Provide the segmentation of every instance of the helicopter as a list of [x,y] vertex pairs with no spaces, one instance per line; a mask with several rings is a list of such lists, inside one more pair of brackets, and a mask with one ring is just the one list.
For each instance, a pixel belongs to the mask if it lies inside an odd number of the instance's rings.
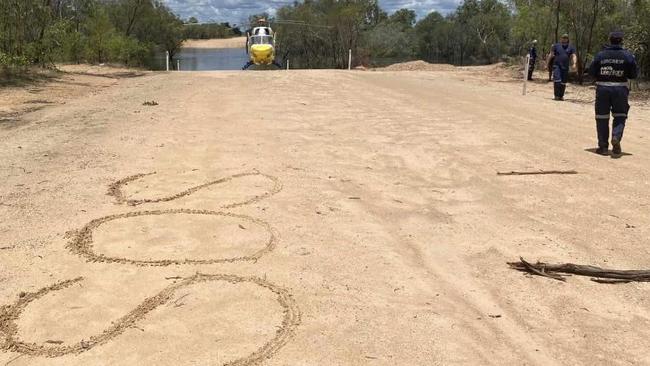
[[[251,31],[247,32],[246,49],[249,56],[249,60],[241,70],[246,70],[253,66],[265,68],[272,65],[280,69],[283,67],[276,59],[276,41],[277,35],[270,26],[271,22],[263,18],[259,18],[255,27]],[[292,26],[312,27],[323,28],[333,28],[330,26],[309,24],[301,21],[287,20],[273,20],[273,24],[278,24]]]
[[263,19],[258,19],[258,26],[253,28],[250,32],[247,33],[246,49],[249,56],[249,60],[241,70],[246,70],[254,65],[259,66],[268,66],[273,65],[279,68],[283,67],[276,60],[276,54],[275,33],[271,27],[265,24],[267,20]]

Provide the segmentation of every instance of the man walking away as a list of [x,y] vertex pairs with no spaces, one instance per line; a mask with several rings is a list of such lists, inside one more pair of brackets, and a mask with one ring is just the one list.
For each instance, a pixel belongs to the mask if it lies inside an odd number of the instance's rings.
[[628,101],[629,92],[628,85],[628,79],[635,79],[638,75],[638,67],[634,56],[622,47],[624,34],[618,31],[610,33],[610,45],[596,55],[589,70],[590,74],[596,78],[596,97],[595,106],[598,142],[597,154],[607,155],[609,146],[609,128],[610,112],[613,117],[613,121],[611,141],[612,145],[612,158],[620,158],[622,154],[621,143],[630,107]]
[[561,36],[561,43],[554,44],[548,57],[554,57],[553,72],[554,90],[555,100],[560,101],[564,100],[564,96],[568,79],[570,64],[575,65],[577,60],[576,51],[574,47],[569,42],[569,37],[567,33]]
[[536,64],[537,58],[537,51],[536,47],[537,43],[537,40],[534,40],[531,47],[529,51],[529,62],[528,79],[529,81],[533,80],[533,75]]

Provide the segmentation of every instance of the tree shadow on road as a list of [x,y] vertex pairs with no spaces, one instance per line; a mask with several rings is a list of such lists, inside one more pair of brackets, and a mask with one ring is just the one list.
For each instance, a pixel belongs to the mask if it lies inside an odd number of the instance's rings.
[[7,87],[23,87],[56,80],[59,80],[62,73],[56,70],[48,69],[26,68],[2,68],[0,71],[0,88]]

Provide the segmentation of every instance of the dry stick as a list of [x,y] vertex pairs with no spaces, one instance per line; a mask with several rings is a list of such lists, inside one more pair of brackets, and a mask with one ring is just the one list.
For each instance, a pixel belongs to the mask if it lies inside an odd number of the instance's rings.
[[593,281],[601,283],[614,283],[635,282],[650,282],[650,270],[621,270],[605,269],[598,267],[586,265],[579,265],[570,263],[562,264],[550,264],[539,262],[533,265],[520,258],[521,262],[516,262],[508,263],[511,268],[521,271],[558,279],[552,276],[563,278],[559,273],[591,277]]
[[633,282],[634,281],[628,280],[606,279],[605,279],[591,278],[591,281],[603,284],[624,284]]
[[539,170],[541,171],[523,172],[519,171],[501,172],[497,172],[497,175],[502,176],[509,176],[530,175],[571,175],[580,174],[574,170],[568,170],[564,171],[560,170]]
[[567,280],[563,277],[559,275],[550,274],[545,272],[544,268],[538,269],[534,266],[531,264],[527,262],[521,257],[520,258],[521,262],[520,263],[524,266],[527,271],[541,276],[546,277],[564,282]]

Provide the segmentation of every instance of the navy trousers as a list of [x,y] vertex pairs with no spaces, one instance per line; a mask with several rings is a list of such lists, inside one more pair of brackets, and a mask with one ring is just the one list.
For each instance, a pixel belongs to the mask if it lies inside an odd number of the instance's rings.
[[628,102],[629,92],[627,86],[597,86],[596,95],[595,107],[597,130],[599,146],[605,148],[609,147],[609,128],[610,112],[613,118],[612,137],[620,141],[622,140],[627,118],[630,107]]
[[554,65],[553,68],[554,92],[556,98],[563,98],[565,93],[568,80],[569,71],[568,67],[563,67],[559,65]]

